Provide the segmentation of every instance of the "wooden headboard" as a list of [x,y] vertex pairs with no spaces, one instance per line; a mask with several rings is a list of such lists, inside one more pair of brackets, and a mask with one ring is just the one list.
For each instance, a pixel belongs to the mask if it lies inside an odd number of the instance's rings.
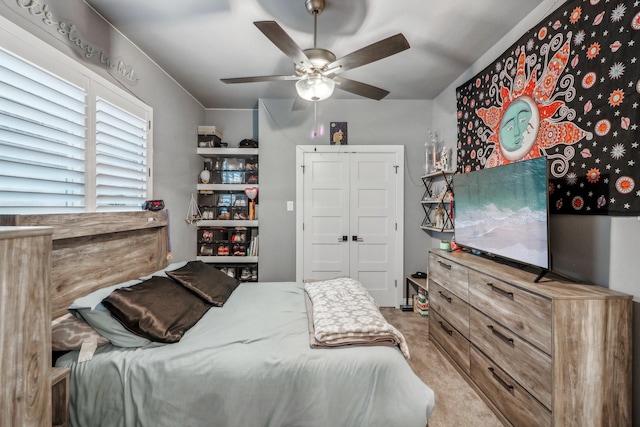
[[168,225],[164,212],[139,211],[134,212],[64,214],[40,215],[0,215],[0,225],[29,226],[53,226],[53,237],[50,299],[52,319],[64,315],[72,301],[97,289],[149,274],[167,266],[168,242]]

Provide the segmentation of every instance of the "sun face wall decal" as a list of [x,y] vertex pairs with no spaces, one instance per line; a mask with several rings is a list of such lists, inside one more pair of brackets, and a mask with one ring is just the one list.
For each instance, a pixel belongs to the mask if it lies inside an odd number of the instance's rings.
[[[529,159],[548,155],[546,150],[560,144],[570,145],[584,138],[591,139],[592,134],[581,129],[570,121],[566,120],[566,116],[574,116],[575,112],[569,111],[561,97],[554,97],[556,87],[559,79],[566,66],[570,53],[569,41],[572,37],[569,32],[566,41],[550,60],[538,81],[536,72],[540,67],[534,53],[528,60],[524,46],[515,50],[519,55],[515,70],[515,76],[512,80],[509,76],[513,69],[509,61],[506,68],[501,71],[500,78],[491,84],[496,86],[495,92],[499,94],[496,106],[477,108],[476,113],[491,131],[486,141],[495,146],[486,160],[485,167],[495,167],[515,161]],[[570,78],[571,86],[561,94],[565,96],[573,96],[575,90],[572,86],[573,82]],[[551,48],[561,37],[556,37],[549,46]],[[526,64],[534,64],[529,72]],[[566,155],[572,155],[574,151],[570,150]],[[559,109],[563,111],[554,118]]]
[[491,65],[457,89],[458,148],[457,172],[464,173],[542,156],[549,158],[550,172],[550,200],[553,213],[640,215],[640,170],[636,162],[640,155],[640,112],[640,68],[638,48],[640,41],[640,0],[570,0],[527,32]]

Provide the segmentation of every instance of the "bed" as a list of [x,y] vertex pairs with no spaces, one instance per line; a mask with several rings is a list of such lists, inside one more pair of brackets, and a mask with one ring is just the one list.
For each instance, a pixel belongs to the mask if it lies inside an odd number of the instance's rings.
[[[79,351],[70,351],[57,358],[56,366],[70,368],[70,420],[72,426],[346,426],[425,426],[434,406],[434,393],[412,371],[398,346],[350,346],[320,349],[311,347],[304,284],[287,282],[283,283],[240,283],[221,307],[213,306],[175,343],[150,342],[141,346],[121,347],[109,343],[99,346],[89,361],[78,362]],[[53,318],[63,316],[71,303],[78,298],[119,282],[124,282],[147,275],[166,276],[166,221],[156,213],[145,213],[126,227],[119,218],[95,235],[95,225],[81,233],[75,220],[74,232],[64,231],[65,225],[58,225],[58,234],[54,231],[52,308]],[[87,258],[86,250],[129,269],[101,269],[97,275],[79,264],[96,262]],[[51,225],[49,220],[38,220],[37,224],[26,221],[22,225]],[[138,262],[126,261],[139,247]],[[147,247],[154,241],[153,256],[146,255]],[[74,270],[63,266],[73,260]],[[85,278],[77,278],[78,271],[87,273]]]

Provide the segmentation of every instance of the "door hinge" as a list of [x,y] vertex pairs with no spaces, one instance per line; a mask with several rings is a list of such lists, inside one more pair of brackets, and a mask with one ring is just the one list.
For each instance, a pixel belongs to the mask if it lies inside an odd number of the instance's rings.
[[148,124],[149,130],[153,129],[152,128],[152,123],[149,119]]
[[305,165],[301,165],[302,171],[303,175],[305,171]]
[[398,279],[394,280],[395,284],[395,288],[399,287],[398,286],[397,280]]
[[395,226],[395,231],[399,230],[398,229],[398,225],[396,221]]

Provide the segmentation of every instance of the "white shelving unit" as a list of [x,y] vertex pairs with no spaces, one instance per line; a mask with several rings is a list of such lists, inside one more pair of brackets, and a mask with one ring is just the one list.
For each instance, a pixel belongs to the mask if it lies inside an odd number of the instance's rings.
[[199,182],[196,187],[198,192],[198,206],[203,217],[196,222],[197,228],[197,259],[211,264],[233,276],[246,281],[257,281],[258,257],[257,253],[259,222],[258,218],[251,219],[251,215],[256,213],[258,209],[251,209],[251,201],[244,192],[248,188],[259,188],[258,179],[258,148],[204,148],[198,147],[197,152],[204,160],[204,168],[209,170],[210,182]]

